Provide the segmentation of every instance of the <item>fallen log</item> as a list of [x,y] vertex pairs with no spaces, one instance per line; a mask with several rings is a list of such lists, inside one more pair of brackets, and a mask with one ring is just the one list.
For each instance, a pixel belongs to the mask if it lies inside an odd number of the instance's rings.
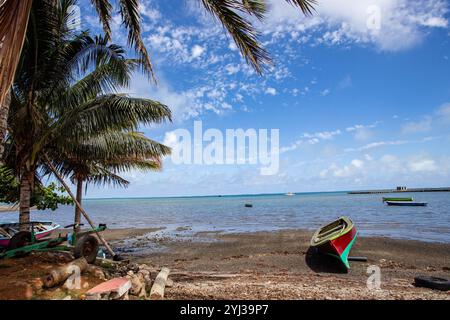
[[166,268],[162,268],[160,272],[155,279],[152,287],[150,293],[150,299],[153,300],[160,300],[164,298],[164,292],[168,276],[170,272],[170,269]]
[[68,279],[72,275],[78,273],[80,276],[83,271],[87,269],[88,263],[84,257],[82,257],[62,266],[60,266],[52,270],[42,279],[43,281],[44,287],[49,288],[53,287],[63,282]]

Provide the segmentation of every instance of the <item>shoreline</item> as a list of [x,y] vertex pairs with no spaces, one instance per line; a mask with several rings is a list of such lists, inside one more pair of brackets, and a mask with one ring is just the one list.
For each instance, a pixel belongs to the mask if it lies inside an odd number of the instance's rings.
[[[350,262],[351,268],[348,273],[336,258],[314,255],[308,250],[312,231],[298,229],[269,232],[239,233],[224,233],[220,231],[194,232],[188,226],[174,230],[159,228],[137,228],[107,229],[103,234],[116,253],[125,258],[124,265],[129,271],[144,265],[154,278],[162,267],[170,268],[169,278],[174,282],[165,289],[164,299],[193,300],[275,300],[322,299],[337,300],[341,299],[438,300],[450,300],[450,292],[442,292],[413,286],[414,277],[420,275],[450,278],[450,243],[430,243],[413,240],[399,240],[382,237],[359,237],[352,249],[350,256],[364,256],[368,258],[367,262]],[[34,291],[34,283],[56,264],[64,263],[65,255],[44,252],[20,258],[0,260],[0,299],[63,299],[69,295],[75,299],[83,299],[85,290],[70,292],[62,288]],[[380,270],[380,288],[374,290],[366,286],[374,266]],[[89,271],[83,278],[90,288],[105,281]]]
[[[334,261],[313,261],[308,251],[311,232],[297,229],[272,232],[266,232],[223,234],[217,232],[197,233],[192,236],[184,237],[181,230],[179,237],[172,238],[161,236],[156,232],[146,233],[126,238],[110,238],[114,247],[127,246],[131,251],[120,253],[132,262],[149,264],[156,268],[169,267],[176,285],[167,289],[167,299],[450,299],[448,293],[413,287],[414,277],[420,275],[437,276],[450,278],[450,243],[431,243],[414,240],[404,240],[381,237],[359,237],[351,251],[351,256],[367,256],[368,262],[351,262],[351,270],[345,274]],[[374,265],[381,269],[381,289],[375,291],[367,289],[368,267]],[[145,248],[156,248],[161,246],[164,250],[145,251]]]

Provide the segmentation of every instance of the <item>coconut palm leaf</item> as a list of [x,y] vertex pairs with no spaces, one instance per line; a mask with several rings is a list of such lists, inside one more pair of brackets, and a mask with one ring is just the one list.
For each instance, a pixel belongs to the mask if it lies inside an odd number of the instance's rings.
[[267,9],[266,3],[265,0],[242,0],[242,3],[247,12],[251,15],[253,15],[262,21],[265,16]]
[[110,39],[111,37],[111,33],[110,22],[112,18],[111,11],[112,13],[112,6],[109,2],[108,0],[91,0],[92,5],[93,5],[97,12],[100,21],[103,26],[103,29],[107,38]]
[[312,15],[315,10],[314,7],[317,3],[317,0],[284,0],[292,4],[298,6],[302,11],[305,15]]
[[[252,9],[252,7],[246,6],[241,2],[237,0],[201,0],[206,10],[219,20],[232,37],[236,45],[245,59],[258,73],[262,73],[264,67],[270,64],[271,60],[266,50],[261,45],[258,40],[258,33],[254,28],[249,20],[242,16],[242,13],[247,12]],[[259,16],[262,13],[255,11]]]

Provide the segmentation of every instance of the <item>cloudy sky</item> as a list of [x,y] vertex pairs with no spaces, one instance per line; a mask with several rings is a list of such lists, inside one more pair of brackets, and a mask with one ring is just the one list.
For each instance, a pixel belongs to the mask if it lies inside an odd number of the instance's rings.
[[[225,133],[225,129],[280,129],[280,166],[277,174],[266,176],[260,174],[260,165],[177,165],[169,158],[164,159],[164,170],[160,173],[131,172],[123,175],[132,182],[128,190],[90,187],[89,197],[130,197],[321,191],[386,188],[404,185],[415,187],[450,186],[450,180],[450,2],[442,0],[408,1],[400,0],[319,0],[315,16],[306,18],[295,8],[280,0],[269,0],[270,10],[264,22],[255,24],[261,34],[260,40],[271,54],[274,65],[260,77],[244,62],[232,41],[220,25],[205,13],[198,0],[141,0],[141,13],[143,20],[143,36],[156,70],[159,85],[150,84],[144,76],[136,74],[130,87],[125,90],[133,95],[155,99],[167,104],[174,113],[174,123],[142,129],[148,136],[174,146],[174,130],[182,128],[192,132],[195,120],[201,120],[204,129],[215,128]],[[96,15],[90,8],[90,1],[82,0],[82,26],[94,33],[101,32]],[[115,43],[125,43],[126,36],[116,12],[113,27]]]

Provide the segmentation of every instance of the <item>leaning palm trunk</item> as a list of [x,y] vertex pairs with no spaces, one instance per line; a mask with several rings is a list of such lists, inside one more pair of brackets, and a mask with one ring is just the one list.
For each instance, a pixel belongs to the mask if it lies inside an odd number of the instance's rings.
[[[75,224],[74,231],[76,235],[80,230],[81,216],[81,211],[78,206],[75,206],[75,213],[74,224]],[[83,179],[77,179],[77,188],[76,199],[80,204],[82,203],[83,187]]]
[[6,0],[0,8],[0,108],[4,109],[4,101],[13,81],[14,76],[20,57],[21,51],[24,41],[33,0]]
[[0,165],[4,164],[3,163],[4,143],[7,130],[7,121],[9,109],[10,102],[11,98],[10,94],[7,94],[6,98],[3,105],[0,108]]
[[28,230],[29,226],[25,224],[30,222],[30,216],[31,198],[33,186],[34,174],[32,171],[25,171],[22,175],[20,179],[20,208],[19,223],[26,225],[21,225],[20,230]]

